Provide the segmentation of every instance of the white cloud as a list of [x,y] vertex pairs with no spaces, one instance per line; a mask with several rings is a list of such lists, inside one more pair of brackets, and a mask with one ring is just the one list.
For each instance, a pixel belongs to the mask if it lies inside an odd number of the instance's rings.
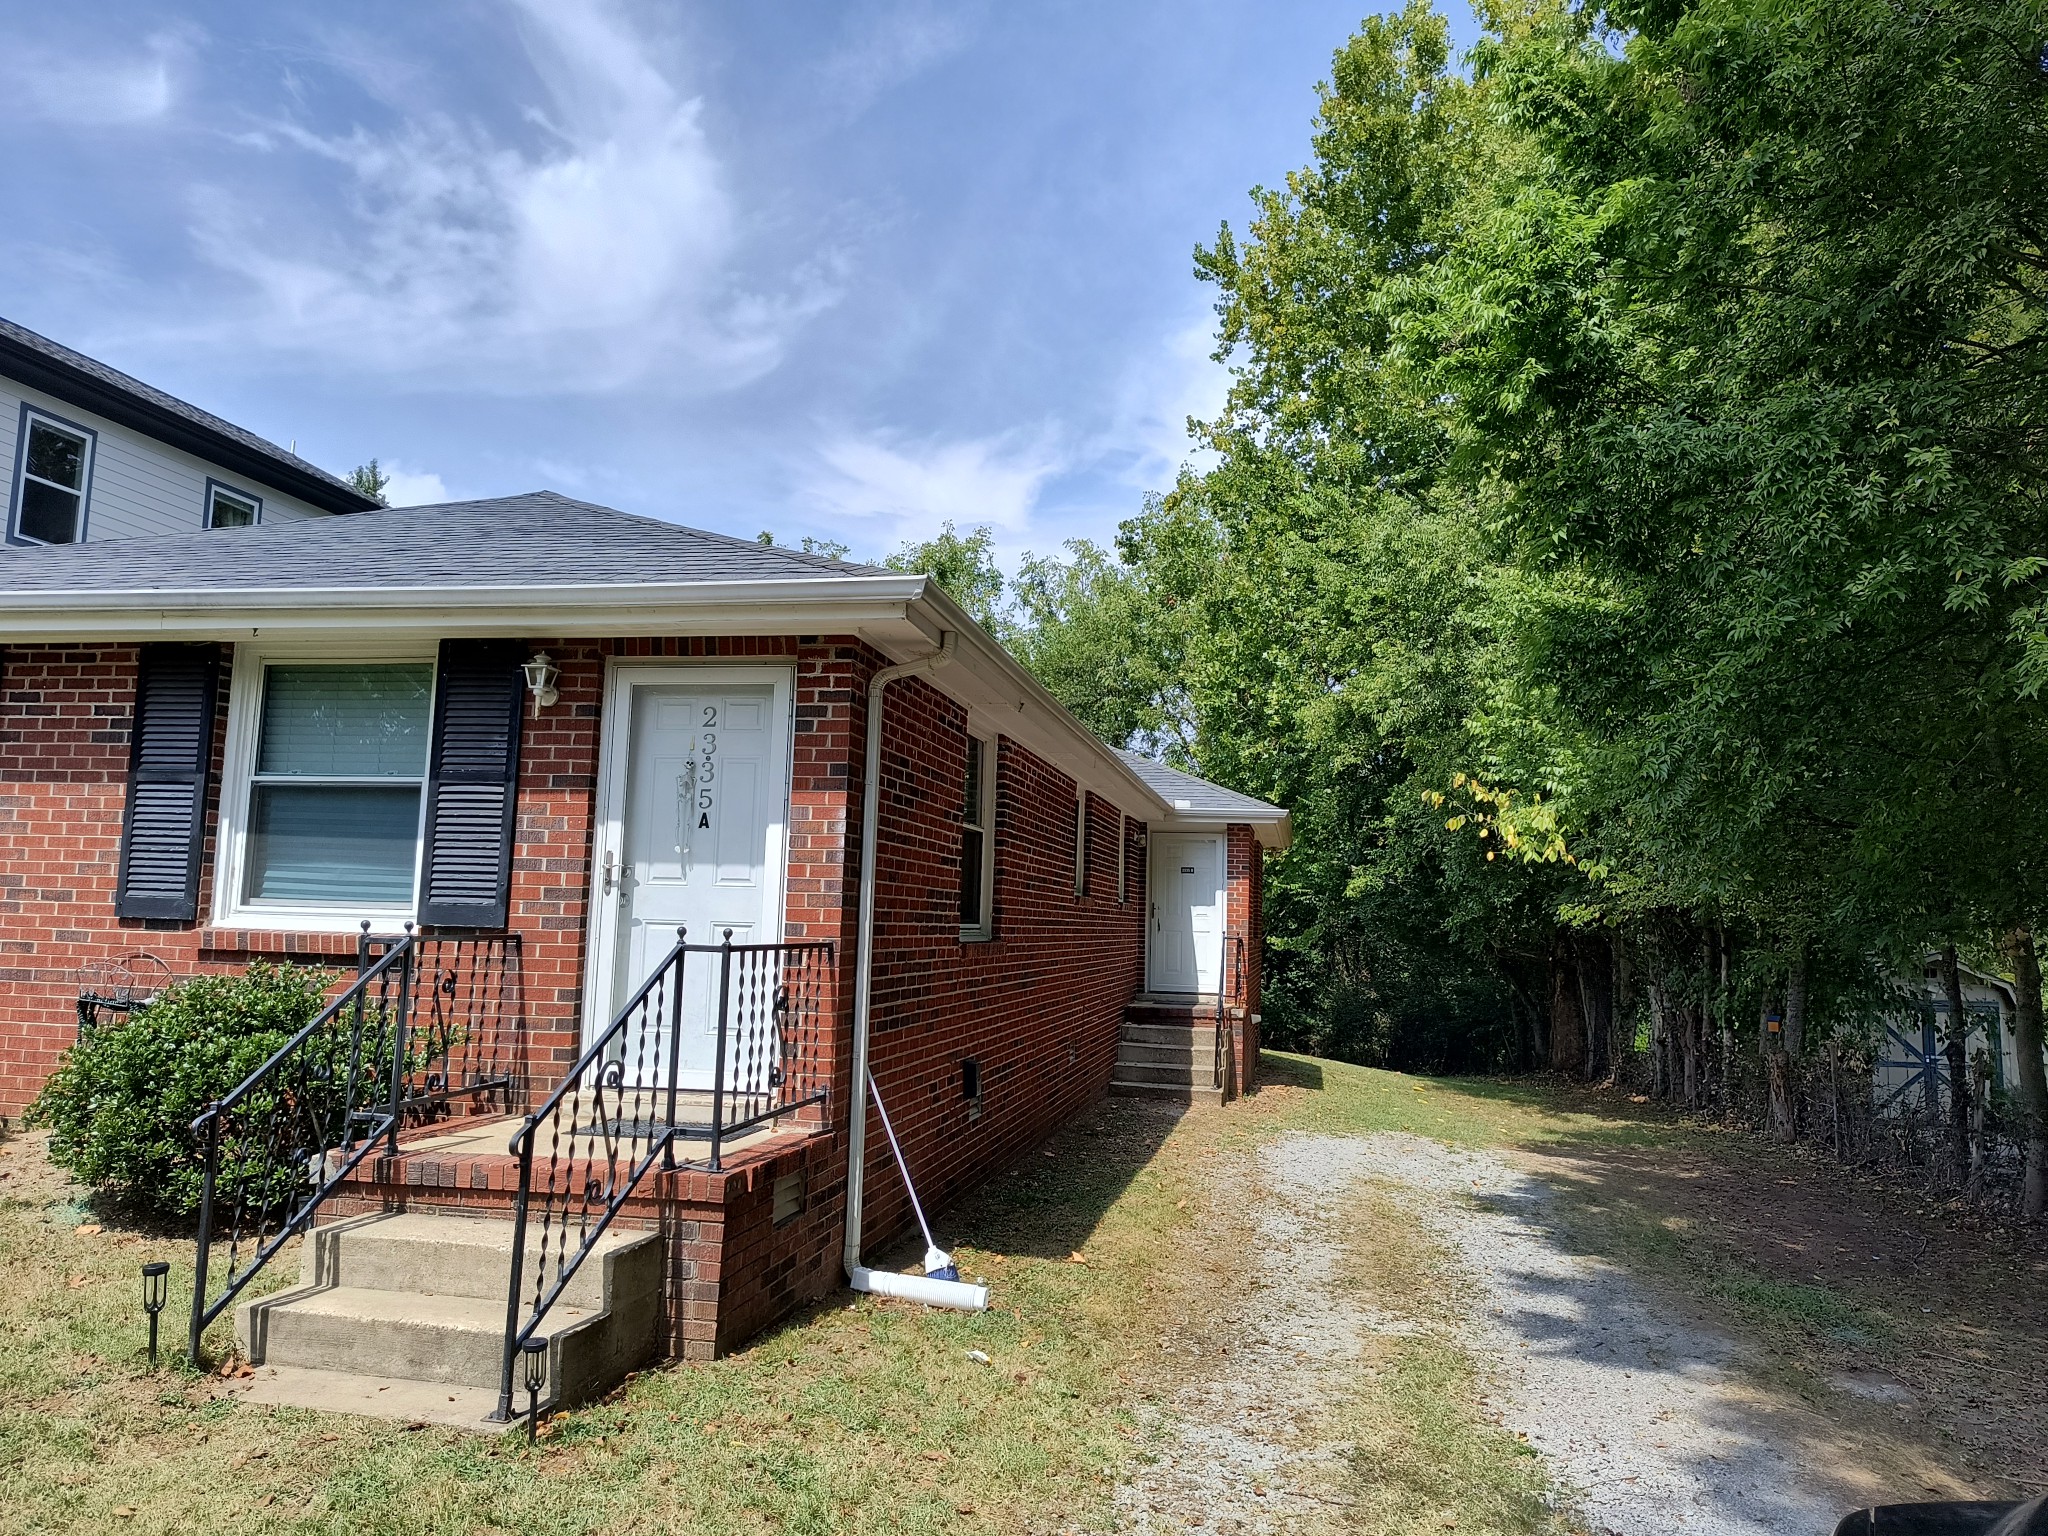
[[958,15],[921,6],[894,11],[844,44],[825,60],[821,70],[825,96],[836,102],[845,116],[856,117],[882,95],[965,46],[969,32]]
[[927,538],[949,520],[963,529],[984,524],[1014,536],[1027,531],[1044,483],[1067,465],[1050,436],[1013,434],[944,442],[906,443],[888,435],[840,436],[820,448],[818,464],[799,489],[800,498],[821,516],[823,529],[854,541],[892,546],[905,540]]
[[441,476],[437,472],[411,470],[394,461],[383,471],[389,476],[384,497],[392,507],[408,507],[442,503],[451,499]]
[[168,116],[177,98],[179,82],[193,43],[188,33],[160,32],[146,39],[140,52],[95,56],[11,47],[0,53],[0,111],[72,126],[129,127],[153,124]]
[[264,314],[249,330],[271,343],[409,375],[510,392],[617,389],[659,372],[663,382],[690,390],[728,388],[773,368],[792,329],[834,297],[829,276],[814,272],[790,278],[784,293],[750,292],[736,277],[741,222],[694,99],[686,97],[657,63],[653,49],[602,0],[519,0],[521,36],[544,98],[527,105],[524,143],[442,112],[413,112],[385,131],[317,132],[297,122],[273,123],[257,142],[339,172],[344,203],[305,209],[297,221],[217,189],[201,197],[195,235],[205,256],[252,284]]
[[1111,423],[1103,435],[1101,449],[1106,458],[1120,462],[1120,479],[1143,491],[1169,489],[1184,463],[1199,470],[1213,460],[1213,452],[1198,444],[1187,430],[1188,419],[1211,420],[1221,413],[1231,380],[1227,368],[1213,360],[1215,317],[1205,312],[1204,316],[1170,333],[1153,349],[1129,364],[1119,385]]

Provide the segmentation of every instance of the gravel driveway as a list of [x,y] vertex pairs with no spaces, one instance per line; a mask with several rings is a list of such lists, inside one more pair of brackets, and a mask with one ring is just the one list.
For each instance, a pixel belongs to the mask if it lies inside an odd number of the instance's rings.
[[1126,1524],[1139,1531],[1308,1532],[1345,1524],[1329,1469],[1351,1449],[1316,1434],[1321,1408],[1340,1395],[1367,1333],[1411,1330],[1418,1325],[1339,1283],[1346,1199],[1359,1180],[1378,1180],[1414,1211],[1418,1223],[1458,1259],[1470,1301],[1459,1339],[1478,1364],[1501,1423],[1525,1434],[1589,1529],[1634,1536],[1682,1530],[1710,1536],[1824,1536],[1858,1495],[1819,1465],[1808,1425],[1745,1389],[1734,1369],[1735,1341],[1678,1319],[1620,1269],[1568,1250],[1548,1220],[1549,1189],[1501,1157],[1395,1133],[1353,1137],[1289,1133],[1244,1160],[1245,1196],[1257,1212],[1257,1243],[1245,1256],[1244,1292],[1228,1301],[1236,1345],[1154,1410],[1159,1457],[1119,1498]]

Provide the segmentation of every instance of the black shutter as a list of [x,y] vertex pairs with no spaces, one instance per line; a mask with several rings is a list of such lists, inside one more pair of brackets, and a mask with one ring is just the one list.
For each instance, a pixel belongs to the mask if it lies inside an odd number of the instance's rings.
[[196,916],[208,781],[217,708],[219,651],[215,646],[158,644],[141,646],[116,906],[118,917],[192,921]]
[[427,797],[423,887],[418,916],[422,923],[446,927],[505,928],[509,914],[509,887],[524,690],[521,666],[525,645],[511,642],[448,640],[441,643]]

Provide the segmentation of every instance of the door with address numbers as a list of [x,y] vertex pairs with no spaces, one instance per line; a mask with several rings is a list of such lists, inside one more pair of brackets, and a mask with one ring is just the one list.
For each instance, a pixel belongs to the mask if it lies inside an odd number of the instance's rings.
[[[627,730],[607,776],[611,814],[601,827],[599,859],[600,927],[609,927],[610,973],[596,990],[608,1003],[600,1027],[634,994],[673,946],[678,928],[687,928],[690,943],[717,944],[729,929],[734,944],[774,942],[780,939],[788,775],[788,681],[730,681],[677,668],[624,672],[613,696]],[[717,957],[692,955],[685,967],[678,1086],[710,1087],[715,1055]],[[665,1082],[667,1052],[649,1042],[646,1056],[662,1064],[655,1076]]]

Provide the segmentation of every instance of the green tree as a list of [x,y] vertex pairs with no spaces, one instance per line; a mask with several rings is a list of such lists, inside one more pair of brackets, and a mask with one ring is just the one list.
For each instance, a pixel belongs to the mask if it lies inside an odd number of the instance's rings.
[[374,457],[366,463],[359,465],[349,472],[346,478],[348,484],[359,493],[375,501],[381,506],[389,505],[385,493],[390,483],[390,476],[382,471],[378,460]]
[[1005,580],[994,555],[994,530],[982,524],[961,535],[949,519],[938,534],[925,541],[907,541],[882,563],[889,568],[928,576],[980,624],[994,634],[1002,635],[1008,625],[1003,603]]

